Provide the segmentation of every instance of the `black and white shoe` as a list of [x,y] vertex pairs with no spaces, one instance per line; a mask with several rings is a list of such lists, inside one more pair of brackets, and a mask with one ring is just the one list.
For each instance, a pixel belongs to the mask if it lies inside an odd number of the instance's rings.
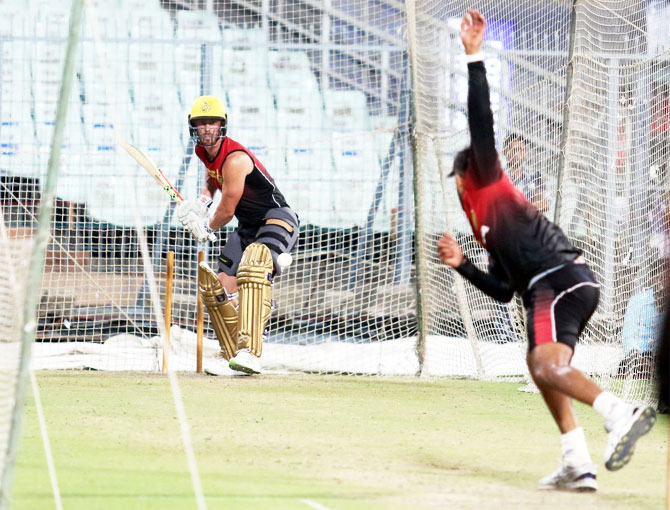
[[631,459],[637,440],[650,431],[656,420],[656,413],[654,409],[650,407],[642,407],[638,408],[633,408],[623,416],[611,423],[606,423],[605,427],[608,432],[608,443],[604,455],[605,465],[608,470],[613,471],[620,469],[626,465]]
[[596,478],[597,472],[597,468],[595,464],[591,462],[573,463],[562,460],[559,468],[553,473],[541,479],[538,486],[539,490],[555,490],[585,492],[592,492],[597,490],[597,483]]

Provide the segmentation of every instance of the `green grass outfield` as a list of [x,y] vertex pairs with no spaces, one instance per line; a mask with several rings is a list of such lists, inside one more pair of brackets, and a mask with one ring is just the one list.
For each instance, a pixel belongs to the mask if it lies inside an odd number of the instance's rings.
[[[180,380],[208,509],[384,510],[438,508],[443,509],[608,509],[665,509],[668,419],[662,415],[653,431],[640,442],[631,463],[618,473],[607,472],[601,462],[606,440],[600,417],[582,404],[577,409],[595,461],[600,465],[597,494],[544,493],[536,490],[537,480],[555,469],[560,451],[558,433],[539,396],[514,391],[520,384],[464,381],[305,375],[246,377],[218,377],[183,375]],[[167,377],[161,375],[78,372],[39,372],[38,378],[65,510],[178,510],[197,509]],[[13,490],[12,510],[55,509],[33,399],[29,397]]]

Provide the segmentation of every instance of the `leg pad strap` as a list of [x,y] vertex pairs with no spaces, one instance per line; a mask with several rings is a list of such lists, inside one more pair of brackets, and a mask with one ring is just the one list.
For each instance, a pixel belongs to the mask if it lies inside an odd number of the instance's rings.
[[234,356],[237,350],[237,331],[238,313],[234,306],[226,299],[226,293],[215,272],[204,261],[199,264],[198,271],[198,284],[203,303],[207,308],[212,326],[218,339],[223,357],[227,360]]
[[239,291],[239,309],[237,349],[248,349],[256,356],[260,358],[262,351],[263,334],[271,313],[271,288],[273,268],[273,260],[270,250],[262,243],[252,243],[244,251],[237,274],[237,280]]

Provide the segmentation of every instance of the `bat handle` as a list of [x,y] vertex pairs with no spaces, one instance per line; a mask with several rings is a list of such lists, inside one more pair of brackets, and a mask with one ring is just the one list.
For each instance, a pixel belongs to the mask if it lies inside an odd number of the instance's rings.
[[214,233],[210,233],[208,237],[209,241],[213,243],[217,241],[217,237]]

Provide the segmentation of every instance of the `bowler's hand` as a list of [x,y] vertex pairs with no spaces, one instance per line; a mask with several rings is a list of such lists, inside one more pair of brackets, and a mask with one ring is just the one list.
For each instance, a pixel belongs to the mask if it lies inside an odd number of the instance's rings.
[[464,46],[466,55],[475,54],[480,51],[480,48],[484,37],[486,26],[486,20],[479,11],[472,9],[468,9],[461,22],[460,37]]
[[450,233],[445,232],[440,240],[438,240],[437,247],[438,257],[443,263],[455,268],[459,266],[463,261],[464,257],[460,246]]

